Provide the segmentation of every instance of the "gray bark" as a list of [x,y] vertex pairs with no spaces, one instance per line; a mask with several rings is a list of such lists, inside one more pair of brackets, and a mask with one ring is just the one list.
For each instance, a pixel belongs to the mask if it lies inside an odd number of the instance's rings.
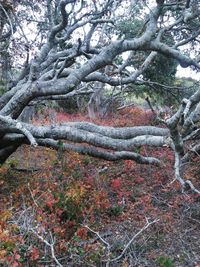
[[[167,146],[174,150],[176,157],[175,168],[178,179],[182,181],[179,176],[181,167],[181,163],[185,153],[185,142],[190,139],[197,140],[199,136],[200,106],[200,89],[188,99],[184,99],[182,104],[176,113],[167,120],[162,120],[166,128],[147,126],[119,128],[100,126],[89,123],[78,122],[47,126],[35,126],[30,123],[19,122],[20,116],[32,100],[36,102],[41,99],[61,99],[78,94],[78,89],[87,84],[91,85],[98,82],[118,87],[123,91],[130,84],[153,84],[153,82],[143,80],[142,75],[147,68],[153,63],[158,54],[176,59],[183,68],[192,67],[200,71],[199,57],[192,57],[179,48],[194,41],[200,36],[200,30],[185,37],[185,32],[181,30],[184,22],[190,28],[189,21],[195,18],[198,23],[199,7],[190,19],[185,18],[185,7],[177,2],[180,12],[180,17],[176,20],[176,15],[166,23],[164,17],[170,5],[165,5],[165,1],[158,1],[154,8],[149,8],[149,13],[145,20],[141,33],[137,36],[129,39],[122,38],[111,42],[112,36],[107,37],[106,30],[113,32],[117,18],[113,15],[109,18],[110,14],[117,14],[116,9],[124,4],[123,0],[117,1],[107,0],[100,6],[96,4],[88,4],[89,12],[84,11],[83,7],[78,7],[78,2],[71,0],[62,0],[59,7],[60,13],[55,12],[59,17],[58,24],[54,23],[53,12],[50,1],[48,1],[48,19],[51,26],[49,30],[46,42],[34,58],[27,65],[27,71],[13,88],[0,98],[0,161],[3,162],[17,146],[23,143],[29,143],[34,146],[39,145],[58,148],[58,140],[64,140],[63,148],[109,160],[130,159],[140,163],[159,164],[159,160],[151,157],[145,157],[134,152],[135,147],[147,146],[160,147]],[[130,52],[132,59],[144,51],[149,54],[139,67],[130,69],[126,68],[131,64],[129,59],[121,64],[115,63],[116,57],[125,52]],[[166,33],[172,35],[179,30],[179,39],[174,39],[174,43],[165,42],[163,37]],[[92,38],[96,35],[101,36],[96,45]],[[85,93],[91,93],[90,86],[86,87]],[[163,85],[164,90],[173,87]],[[84,33],[86,24],[89,31]],[[77,32],[81,30],[77,39]],[[87,142],[88,146],[82,144]]]

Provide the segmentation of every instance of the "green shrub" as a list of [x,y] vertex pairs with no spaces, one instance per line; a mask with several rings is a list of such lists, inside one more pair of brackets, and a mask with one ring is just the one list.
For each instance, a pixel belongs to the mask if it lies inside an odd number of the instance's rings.
[[156,260],[156,264],[159,264],[160,267],[175,267],[175,263],[174,265],[173,260],[169,257],[163,256],[159,256]]

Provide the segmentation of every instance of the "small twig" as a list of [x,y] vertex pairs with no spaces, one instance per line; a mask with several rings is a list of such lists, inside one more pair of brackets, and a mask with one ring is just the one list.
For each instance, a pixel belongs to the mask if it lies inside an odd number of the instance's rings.
[[31,169],[25,168],[13,167],[12,170],[19,172],[29,173],[30,171],[31,173],[34,172],[41,171],[43,169],[41,168],[29,168]]
[[121,254],[117,257],[108,261],[113,262],[118,260],[122,258],[126,252],[127,250],[136,238],[143,232],[151,225],[156,223],[160,220],[158,219],[156,219],[151,222],[148,221],[148,218],[147,221],[147,222],[143,228],[139,230],[140,231],[136,233],[130,240],[126,245],[123,250]]
[[44,237],[38,234],[34,229],[30,229],[30,230],[35,236],[49,247],[50,247],[51,252],[51,256],[52,258],[59,267],[63,267],[63,266],[58,260],[55,255],[54,244],[55,246],[55,239],[53,237],[51,231],[50,233],[50,237],[52,242],[51,243],[49,242],[45,239],[44,238]]
[[181,176],[180,171],[181,161],[179,153],[178,154],[175,150],[175,162],[174,166],[175,172],[175,179],[180,183],[182,187],[182,191],[184,191],[184,188],[188,185],[193,192],[199,194],[200,194],[200,191],[195,188],[195,187],[190,180],[186,180],[186,182]]
[[39,207],[36,201],[30,188],[30,184],[28,182],[28,189],[30,193],[32,199],[34,203],[37,207]]
[[91,229],[89,226],[85,225],[84,226],[87,230],[88,228],[88,230],[96,235],[98,239],[100,239],[101,242],[105,245],[106,245],[107,249],[107,254],[108,260],[106,262],[106,267],[109,267],[110,261],[110,251],[111,245],[104,239],[102,237],[99,233],[100,232],[97,232]]
[[156,219],[151,222],[150,223],[146,217],[146,221],[147,221],[144,227],[132,237],[128,243],[127,243],[122,252],[118,257],[111,259],[110,258],[110,251],[111,245],[104,239],[102,237],[99,233],[90,228],[89,226],[85,225],[83,226],[91,232],[94,233],[103,244],[106,245],[108,251],[107,253],[108,259],[105,261],[103,262],[106,262],[106,267],[109,267],[110,263],[118,260],[122,258],[126,252],[127,250],[136,238],[151,225],[159,221],[159,219]]
[[150,97],[146,97],[145,99],[149,106],[151,110],[154,115],[158,116],[157,112],[155,111],[151,102],[149,98]]
[[121,110],[127,108],[134,106],[136,105],[133,103],[129,103],[131,104],[124,105],[117,108],[117,110]]
[[185,183],[185,184],[189,186],[192,191],[198,194],[200,194],[200,191],[197,189],[195,187],[190,180],[186,180]]
[[83,225],[83,227],[84,227],[94,234],[97,235],[98,239],[100,239],[102,243],[104,243],[109,251],[110,250],[110,246],[111,247],[109,243],[106,241],[105,242],[105,238],[104,240],[99,233],[100,232],[97,232],[93,230],[88,226],[87,225]]

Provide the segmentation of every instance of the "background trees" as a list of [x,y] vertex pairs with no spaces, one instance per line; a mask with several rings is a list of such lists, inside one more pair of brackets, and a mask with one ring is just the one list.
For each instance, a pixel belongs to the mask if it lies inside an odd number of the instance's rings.
[[1,49],[0,53],[1,61],[1,80],[3,80],[8,83],[9,76],[9,72],[11,69],[11,60],[9,52],[9,49],[11,38],[14,33],[15,29],[13,26],[13,15],[12,15],[14,7],[12,2],[10,1],[1,1],[0,4],[0,33]]
[[[89,123],[66,123],[62,125],[41,126],[20,122],[18,118],[27,105],[31,105],[43,100],[62,100],[76,95],[91,94],[90,103],[94,100],[98,102],[103,91],[113,100],[119,95],[123,96],[129,93],[141,92],[145,96],[164,96],[164,103],[171,104],[171,99],[176,98],[184,88],[176,85],[175,78],[176,67],[178,63],[185,68],[191,67],[198,72],[200,67],[198,50],[199,40],[199,3],[195,1],[160,1],[150,2],[115,0],[101,1],[78,1],[72,0],[21,2],[14,8],[13,3],[8,2],[12,12],[3,12],[9,30],[11,18],[15,18],[17,32],[14,41],[19,41],[24,53],[18,55],[18,63],[20,57],[25,60],[23,70],[16,75],[12,82],[14,86],[2,95],[0,100],[1,140],[0,159],[2,163],[19,146],[24,143],[29,143],[34,146],[43,145],[58,148],[58,140],[62,139],[73,143],[64,143],[63,148],[111,160],[124,159],[132,159],[142,163],[159,164],[159,160],[150,156],[144,156],[132,151],[144,145],[151,146],[169,146],[174,150],[176,162],[175,161],[176,178],[184,185],[181,173],[182,162],[188,159],[190,153],[185,146],[185,141],[194,140],[190,149],[197,154],[199,150],[198,138],[199,134],[199,102],[200,94],[199,89],[187,99],[183,99],[170,118],[159,118],[166,127],[152,126],[125,128],[108,128]],[[25,27],[30,23],[35,23],[34,31],[37,37],[31,42]],[[11,51],[20,51],[19,47],[15,50],[10,42]],[[33,11],[34,15],[27,14],[27,10]],[[81,145],[86,142],[89,146]],[[30,51],[34,56],[30,57]],[[97,148],[103,148],[100,152]]]
[[[198,80],[176,78],[176,72],[180,65],[187,70],[192,68],[199,76],[199,2],[194,0],[180,1],[167,0],[161,1],[90,0],[53,0],[35,1],[0,1],[1,17],[2,21],[1,36],[9,34],[1,43],[6,43],[6,54],[2,52],[2,63],[6,65],[8,55],[11,60],[6,71],[7,78],[3,77],[0,104],[0,163],[4,163],[0,169],[0,240],[0,263],[12,267],[28,265],[89,266],[105,265],[110,266],[175,266],[194,266],[199,264],[199,224],[200,220],[199,183],[199,159],[200,145],[199,141],[200,93]],[[74,103],[79,110],[85,102],[92,120],[81,115],[56,114],[55,103],[61,103],[66,109]],[[37,114],[32,120],[24,121],[23,113],[27,114],[27,109],[35,109]],[[140,103],[148,103],[148,111],[142,107],[125,108],[136,103],[136,96],[140,96]],[[109,113],[110,108],[115,116],[99,120]],[[43,109],[43,119],[36,116]]]

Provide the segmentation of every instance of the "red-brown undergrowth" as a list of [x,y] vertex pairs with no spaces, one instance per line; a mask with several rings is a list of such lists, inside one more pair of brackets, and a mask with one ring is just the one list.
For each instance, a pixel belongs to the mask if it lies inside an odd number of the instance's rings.
[[[71,266],[86,266],[90,264],[94,266],[100,266],[101,259],[105,256],[105,252],[100,242],[95,241],[91,242],[92,235],[83,225],[87,225],[101,232],[111,231],[113,235],[122,234],[117,226],[129,224],[129,235],[135,229],[139,229],[144,225],[147,218],[160,220],[154,231],[160,238],[175,232],[180,214],[179,210],[185,205],[197,202],[199,196],[188,194],[182,194],[178,183],[173,180],[173,155],[169,148],[153,149],[144,147],[141,152],[145,155],[151,155],[159,157],[162,162],[162,167],[154,167],[146,165],[141,166],[130,160],[114,162],[108,162],[70,152],[57,153],[51,149],[40,148],[34,149],[24,146],[18,150],[14,156],[6,164],[0,168],[1,187],[0,236],[0,264],[11,267],[30,266],[51,266],[52,259],[51,251],[39,237],[51,242],[52,236],[55,242],[54,247],[56,257],[66,266],[67,262],[75,259],[76,264]],[[103,121],[98,119],[99,124],[119,126],[147,125],[153,123],[153,113],[137,108],[124,110],[115,118],[110,118]],[[79,115],[75,116],[55,113],[56,120],[60,122],[89,119]],[[199,160],[195,161],[192,167],[187,171],[187,175],[197,184],[199,169]],[[150,250],[146,258],[154,261],[160,254]],[[42,123],[49,123],[48,119]],[[127,265],[114,265],[118,266],[129,266]],[[78,258],[80,263],[76,262]]]

